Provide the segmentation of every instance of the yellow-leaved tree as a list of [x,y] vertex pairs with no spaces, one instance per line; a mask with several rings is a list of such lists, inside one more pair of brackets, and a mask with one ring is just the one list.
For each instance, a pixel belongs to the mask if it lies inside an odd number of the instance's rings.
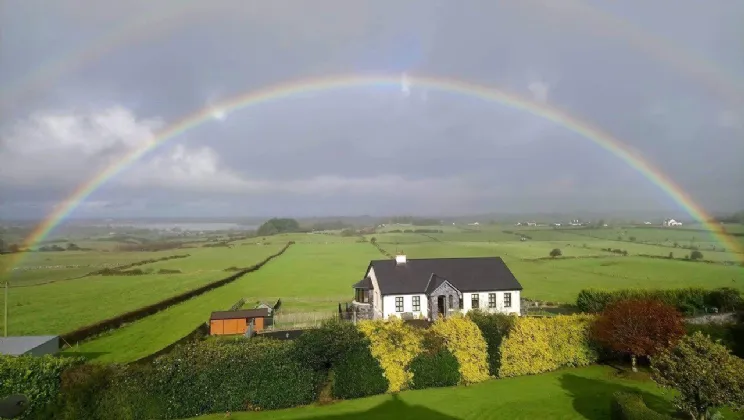
[[430,332],[442,341],[444,345],[458,360],[462,383],[467,384],[480,382],[489,378],[489,368],[487,358],[487,345],[478,326],[471,320],[461,315],[455,315],[451,317],[438,319],[430,328]]
[[408,368],[411,362],[422,350],[423,333],[405,324],[400,318],[392,317],[387,320],[362,321],[357,324],[358,328],[370,340],[370,350],[372,354],[379,362],[389,383],[388,392],[396,392],[406,389],[411,382],[412,374]]

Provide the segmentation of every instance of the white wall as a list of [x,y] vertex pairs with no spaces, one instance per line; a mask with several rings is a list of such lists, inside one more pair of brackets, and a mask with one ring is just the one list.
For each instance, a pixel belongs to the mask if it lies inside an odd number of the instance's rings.
[[[387,318],[392,314],[401,317],[404,311],[405,312],[413,313],[414,317],[418,317],[423,314],[424,317],[428,317],[428,302],[425,294],[407,294],[405,295],[387,295],[383,297],[383,317]],[[403,297],[403,312],[401,312],[396,312],[395,303],[395,297]],[[413,311],[412,301],[413,296],[420,296],[420,311]]]
[[[513,313],[520,314],[520,291],[511,291],[505,293],[511,293],[511,307],[507,308],[504,307],[504,291],[494,291],[492,292],[481,292],[477,293],[479,296],[479,309],[488,312],[494,312]],[[463,312],[469,312],[472,308],[472,295],[476,293],[463,293]],[[496,293],[496,308],[488,308],[488,297],[489,293]]]
[[379,284],[376,277],[373,267],[370,267],[367,276],[371,279],[373,287],[373,306],[375,314],[375,317],[377,317],[377,314],[382,314],[383,305],[383,301],[380,292]]

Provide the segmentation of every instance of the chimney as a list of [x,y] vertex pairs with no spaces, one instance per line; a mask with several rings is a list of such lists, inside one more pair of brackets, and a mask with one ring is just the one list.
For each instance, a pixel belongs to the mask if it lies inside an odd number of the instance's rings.
[[395,258],[396,260],[396,265],[402,265],[406,264],[407,258],[406,260],[406,255],[402,254],[397,254]]

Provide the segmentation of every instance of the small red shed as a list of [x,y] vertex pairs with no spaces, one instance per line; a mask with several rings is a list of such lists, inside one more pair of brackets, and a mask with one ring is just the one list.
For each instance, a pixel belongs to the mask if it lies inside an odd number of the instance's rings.
[[253,324],[253,331],[257,332],[264,329],[264,319],[269,316],[268,309],[264,308],[258,309],[229,311],[222,311],[212,312],[210,319],[210,335],[230,335],[245,334],[248,329],[248,325]]

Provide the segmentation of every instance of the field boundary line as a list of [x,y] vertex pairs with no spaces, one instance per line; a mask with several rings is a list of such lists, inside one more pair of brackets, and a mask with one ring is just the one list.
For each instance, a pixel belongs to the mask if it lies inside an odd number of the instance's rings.
[[282,255],[294,242],[290,240],[281,250],[258,263],[226,278],[220,279],[199,287],[146,306],[142,307],[126,313],[94,323],[60,335],[62,339],[70,343],[75,344],[103,333],[120,327],[125,324],[131,323],[164,310],[176,304],[181,303],[232,282],[249,273],[254,272],[273,259]]

